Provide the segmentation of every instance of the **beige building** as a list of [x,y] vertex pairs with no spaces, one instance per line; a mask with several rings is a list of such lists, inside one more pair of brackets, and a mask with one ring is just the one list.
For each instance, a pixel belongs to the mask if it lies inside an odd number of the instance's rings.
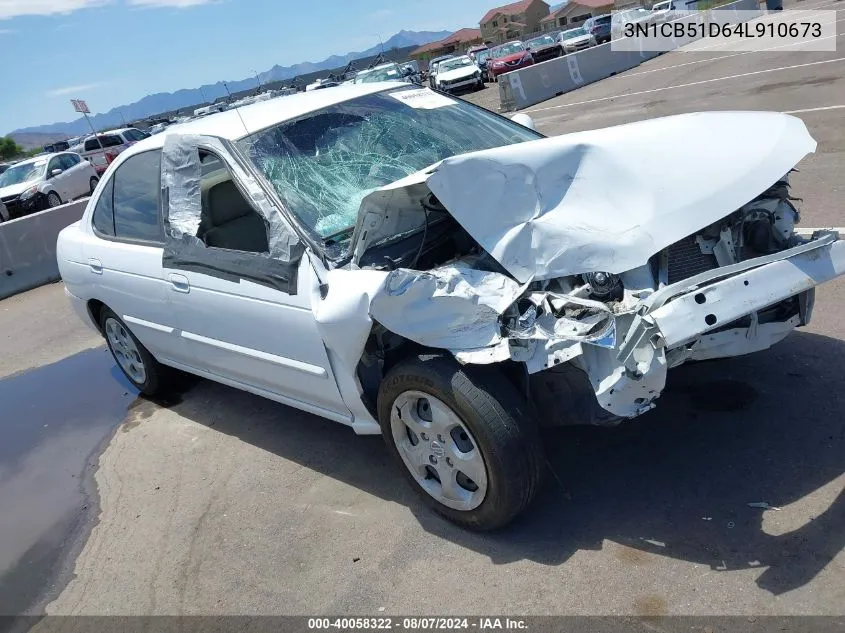
[[549,5],[542,0],[524,0],[492,9],[480,20],[481,36],[485,42],[499,44],[541,31],[541,22],[549,13]]

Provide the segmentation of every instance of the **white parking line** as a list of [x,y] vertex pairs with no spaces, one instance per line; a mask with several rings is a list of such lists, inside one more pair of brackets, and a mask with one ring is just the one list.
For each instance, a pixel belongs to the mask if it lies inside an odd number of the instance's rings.
[[695,86],[727,80],[758,75],[768,73],[826,64],[845,61],[845,57],[841,57],[833,59],[818,61],[795,65],[755,71],[693,82],[689,83],[663,87],[646,90],[620,94],[578,102],[528,110],[524,110],[527,113],[539,112],[595,103],[658,92]]
[[845,105],[835,105],[831,106],[828,106],[788,111],[784,111],[783,113],[788,114],[797,114],[815,112],[832,110],[845,108]]

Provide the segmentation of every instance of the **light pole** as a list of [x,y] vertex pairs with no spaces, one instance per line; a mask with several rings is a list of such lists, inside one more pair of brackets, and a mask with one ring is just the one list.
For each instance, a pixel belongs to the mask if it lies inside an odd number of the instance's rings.
[[254,70],[252,70],[253,74],[254,74],[257,81],[258,87],[258,92],[260,92],[262,87],[262,85],[259,77],[259,73],[258,73]]

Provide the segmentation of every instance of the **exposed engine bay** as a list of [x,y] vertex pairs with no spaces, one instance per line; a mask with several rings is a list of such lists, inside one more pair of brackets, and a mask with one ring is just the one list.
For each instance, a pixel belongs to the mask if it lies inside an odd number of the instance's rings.
[[[724,170],[725,187],[719,189],[693,175],[683,173],[653,191],[626,173],[638,168],[621,162],[622,153],[637,150],[639,142],[653,143],[652,121],[615,128],[617,135],[602,136],[602,130],[455,157],[370,194],[363,200],[345,271],[371,274],[367,312],[373,326],[356,371],[363,390],[381,378],[381,368],[395,351],[410,342],[424,349],[449,350],[462,364],[502,364],[525,389],[536,406],[542,406],[546,420],[559,412],[554,424],[613,424],[649,411],[665,387],[667,370],[689,361],[741,355],[768,348],[811,317],[815,285],[845,272],[845,249],[836,232],[799,236],[794,229],[801,218],[790,193],[788,173],[815,145],[800,120],[773,113],[770,120],[782,133],[761,151],[778,150]],[[692,122],[697,134],[706,136],[744,125],[750,113],[675,116],[659,121]],[[616,168],[619,182],[628,183],[634,206],[588,176]],[[581,396],[592,391],[591,406],[584,406]],[[618,132],[631,127],[635,143]],[[669,162],[677,154],[667,150],[664,159]]]

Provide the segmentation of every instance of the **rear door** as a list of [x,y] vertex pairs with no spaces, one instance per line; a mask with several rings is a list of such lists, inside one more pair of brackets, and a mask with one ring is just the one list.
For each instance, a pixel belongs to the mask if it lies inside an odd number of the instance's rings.
[[98,298],[118,315],[155,358],[166,363],[185,362],[184,346],[175,329],[174,316],[170,302],[169,284],[162,269],[163,237],[160,197],[160,149],[134,155],[120,165],[98,193],[92,218],[93,237],[84,245],[84,255],[92,285],[96,286]]

